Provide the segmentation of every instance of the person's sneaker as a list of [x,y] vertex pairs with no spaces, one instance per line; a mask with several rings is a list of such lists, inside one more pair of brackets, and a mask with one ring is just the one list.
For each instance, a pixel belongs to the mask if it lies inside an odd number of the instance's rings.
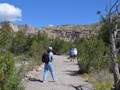
[[46,83],[44,80],[43,83]]
[[58,80],[56,79],[54,80],[52,81],[55,82]]
[[47,83],[47,81],[43,81],[43,83]]

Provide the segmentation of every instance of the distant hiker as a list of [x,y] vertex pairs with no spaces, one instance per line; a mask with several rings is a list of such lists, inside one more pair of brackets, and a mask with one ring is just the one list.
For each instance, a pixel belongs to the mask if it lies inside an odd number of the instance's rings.
[[77,53],[78,53],[76,48],[74,48],[74,59],[78,58],[77,57]]
[[[53,51],[52,47],[49,47],[46,54],[45,53],[44,59],[47,59],[43,62],[45,62],[44,69],[43,82],[43,83],[47,82],[47,78],[48,70],[50,71],[53,81],[56,81],[55,75],[52,64],[52,60],[54,59],[53,56],[52,49]],[[43,57],[42,58],[43,60]]]
[[70,61],[74,61],[74,50],[72,48],[70,51]]

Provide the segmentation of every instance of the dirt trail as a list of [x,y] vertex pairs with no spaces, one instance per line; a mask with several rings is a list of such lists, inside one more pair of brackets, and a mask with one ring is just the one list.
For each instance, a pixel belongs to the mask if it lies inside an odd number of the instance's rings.
[[52,79],[50,73],[48,73],[48,79],[47,77],[48,82],[46,83],[42,83],[43,75],[43,68],[42,66],[42,70],[40,70],[36,78],[36,80],[29,81],[27,82],[25,90],[92,90],[91,87],[92,87],[91,84],[88,83],[83,81],[82,77],[78,74],[77,75],[78,67],[77,62],[70,62],[70,60],[68,60],[66,56],[54,56],[55,58],[54,62],[53,60],[53,65],[57,80],[57,82],[52,82]]

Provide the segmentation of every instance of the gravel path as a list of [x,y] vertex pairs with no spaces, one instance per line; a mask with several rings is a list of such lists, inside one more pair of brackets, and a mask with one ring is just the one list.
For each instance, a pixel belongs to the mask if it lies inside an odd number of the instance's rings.
[[53,65],[55,73],[57,80],[57,82],[52,82],[52,79],[50,73],[48,73],[48,80],[47,78],[48,82],[46,83],[42,83],[43,75],[43,67],[42,65],[42,70],[40,70],[35,80],[29,81],[27,82],[25,90],[92,90],[91,87],[92,87],[91,84],[88,83],[83,81],[82,77],[78,74],[77,75],[78,67],[77,62],[70,62],[70,60],[68,60],[66,56],[54,56],[55,60],[53,61]]

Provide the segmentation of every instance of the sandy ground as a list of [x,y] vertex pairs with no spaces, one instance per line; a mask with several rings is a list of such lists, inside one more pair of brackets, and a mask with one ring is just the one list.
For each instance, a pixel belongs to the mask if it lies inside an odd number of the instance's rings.
[[41,66],[42,68],[37,75],[35,79],[36,80],[31,80],[26,83],[26,87],[25,90],[93,90],[90,88],[92,88],[91,84],[88,83],[83,81],[82,77],[77,73],[78,69],[78,67],[77,62],[70,62],[70,60],[68,60],[66,56],[54,56],[55,60],[54,58],[53,65],[54,69],[57,80],[57,82],[53,82],[51,76],[49,72],[48,75],[48,79],[47,77],[48,82],[46,83],[42,83],[43,77],[43,66]]

